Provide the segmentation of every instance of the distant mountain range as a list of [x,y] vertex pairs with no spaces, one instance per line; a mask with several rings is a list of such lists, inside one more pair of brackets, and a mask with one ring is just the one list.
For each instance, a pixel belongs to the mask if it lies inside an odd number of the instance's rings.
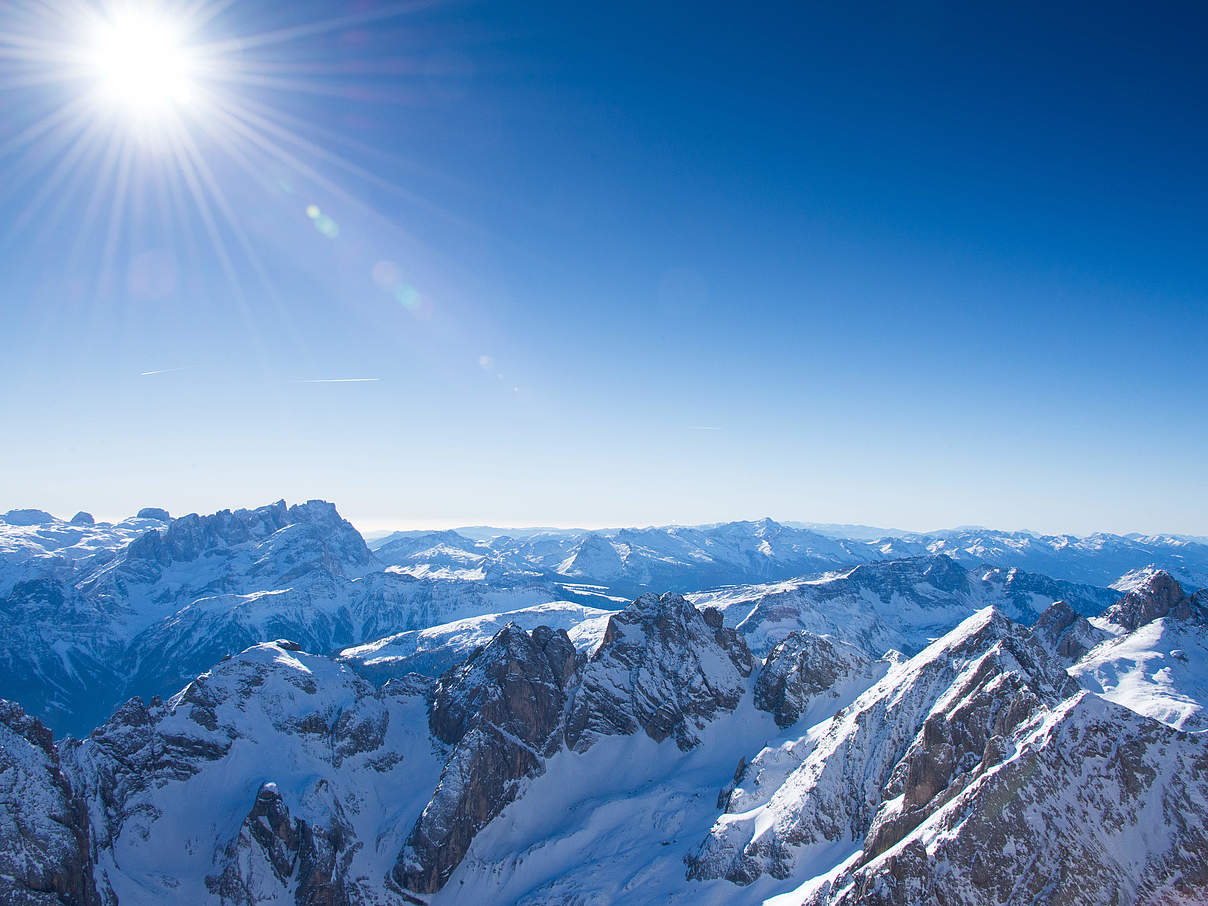
[[925,534],[873,535],[877,530],[862,526],[813,526],[764,520],[693,527],[679,526],[601,530],[527,530],[519,534],[479,527],[471,535],[452,530],[438,532],[410,531],[389,534],[370,545],[382,562],[413,574],[480,579],[513,575],[552,575],[593,581],[635,593],[650,589],[692,589],[802,577],[875,561],[944,554],[967,566],[1015,567],[1075,582],[1108,586],[1128,571],[1152,564],[1165,569],[1193,588],[1208,584],[1208,544],[1178,536],[1125,536],[1100,533],[1084,537],[962,528]]

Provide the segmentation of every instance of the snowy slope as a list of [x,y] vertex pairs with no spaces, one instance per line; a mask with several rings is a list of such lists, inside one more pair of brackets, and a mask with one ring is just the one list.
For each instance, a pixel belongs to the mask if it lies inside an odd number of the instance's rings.
[[752,650],[762,655],[792,630],[801,629],[820,635],[832,635],[876,658],[891,648],[914,654],[982,607],[995,606],[1014,619],[1030,624],[1056,600],[1066,600],[1082,613],[1097,613],[1120,597],[1115,591],[1054,580],[1020,571],[984,567],[968,570],[943,554],[863,565],[844,573],[765,586],[748,586],[691,595],[697,606],[715,606],[724,611],[727,623],[736,626],[747,638]]
[[486,645],[506,624],[513,623],[529,631],[540,625],[566,630],[577,648],[586,649],[595,646],[603,636],[611,612],[565,601],[554,601],[516,610],[470,617],[430,627],[397,634],[364,645],[349,647],[340,652],[340,657],[363,675],[378,681],[412,672],[437,676],[464,660],[476,649]]
[[1182,730],[1208,731],[1208,590],[1189,595],[1169,574],[1161,571],[1148,571],[1129,582],[1126,596],[1091,622],[1107,638],[1081,656],[1069,671],[1083,686],[1132,710]]
[[1208,730],[1208,626],[1201,624],[1188,625],[1176,619],[1167,617],[1155,620],[1124,636],[1104,642],[1083,656],[1069,671],[1083,686],[1118,704],[1179,729],[1201,731]]
[[98,523],[77,519],[73,521],[62,520],[38,511],[37,517],[16,518],[11,511],[0,519],[0,596],[7,595],[17,583],[48,575],[66,576],[75,571],[98,565],[115,556],[117,552],[146,531],[163,528],[167,522],[155,517],[132,517],[116,523]]
[[[109,901],[134,906],[173,902],[208,903],[292,899],[298,887],[314,902],[339,902],[354,895],[358,903],[397,903],[383,891],[383,878],[440,773],[441,751],[427,732],[423,689],[405,686],[377,689],[339,664],[295,650],[291,643],[265,643],[224,662],[164,703],[130,702],[86,741],[68,743],[64,757],[75,787],[85,791],[93,838],[98,850],[98,885]],[[269,834],[256,834],[256,824],[275,795],[291,817]],[[274,871],[272,849],[278,840],[288,844]],[[310,871],[296,870],[309,858]]]

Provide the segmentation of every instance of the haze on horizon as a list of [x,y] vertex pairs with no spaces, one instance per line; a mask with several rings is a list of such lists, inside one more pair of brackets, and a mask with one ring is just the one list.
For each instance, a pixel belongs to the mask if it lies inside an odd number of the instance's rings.
[[0,512],[20,506],[117,518],[149,505],[180,513],[326,498],[363,531],[473,525],[606,527],[771,518],[930,530],[966,524],[1039,531],[1208,534],[1208,374],[1200,350],[1208,333],[1207,176],[1205,8],[1010,4],[852,8],[769,3],[736,16],[731,5],[701,3],[689,17],[673,4],[443,3],[402,11],[396,5],[252,0],[189,19],[204,5],[157,0],[137,23],[88,23],[24,2],[0,9],[0,352],[5,439],[0,446]]

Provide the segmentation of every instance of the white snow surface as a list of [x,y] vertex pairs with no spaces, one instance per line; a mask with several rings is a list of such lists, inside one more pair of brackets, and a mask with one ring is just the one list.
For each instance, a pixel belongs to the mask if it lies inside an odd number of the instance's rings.
[[688,597],[699,607],[713,606],[722,610],[726,621],[745,635],[753,652],[764,657],[776,642],[795,629],[803,629],[818,635],[830,635],[853,645],[875,658],[892,649],[914,654],[976,611],[991,605],[1018,622],[1030,624],[1057,599],[1064,599],[1078,610],[1097,613],[1120,596],[1109,590],[1055,580],[1017,570],[984,567],[968,570],[945,555],[863,565],[842,573],[759,586],[742,586],[692,594]]
[[[170,901],[218,905],[219,897],[208,890],[206,879],[222,872],[226,845],[236,837],[262,783],[273,783],[293,816],[318,827],[337,819],[346,823],[361,843],[347,877],[367,903],[395,903],[382,884],[407,834],[439,778],[444,752],[428,735],[425,698],[419,694],[375,689],[345,666],[324,658],[265,642],[221,664],[152,712],[151,741],[125,764],[110,757],[102,739],[89,738],[67,750],[73,771],[95,791],[107,774],[140,771],[151,774],[122,787],[116,812],[95,795],[88,801],[92,820],[113,842],[100,853],[98,870],[123,906],[156,906]],[[314,731],[341,722],[374,726],[382,731],[380,743],[363,752],[342,753],[331,733]],[[196,713],[195,695],[215,703],[213,730]],[[257,892],[267,901],[286,893],[271,885]],[[214,759],[196,753],[208,745],[225,752]],[[158,759],[139,764],[143,752]]]
[[166,524],[159,519],[131,517],[115,523],[75,524],[52,516],[51,520],[24,525],[14,525],[0,520],[0,596],[7,594],[17,582],[48,572],[85,568],[111,559],[117,552],[146,531],[163,528]]
[[467,658],[475,648],[486,645],[499,630],[512,622],[529,632],[541,624],[567,631],[576,648],[585,650],[597,644],[606,630],[608,617],[614,612],[565,601],[553,601],[515,610],[469,617],[427,628],[400,633],[363,645],[346,648],[339,653],[341,658],[359,668],[368,668],[377,677],[415,672],[437,675]]
[[[1129,633],[1104,641],[1086,654],[1068,670],[1085,687],[1120,705],[1179,729],[1202,732],[1208,730],[1208,630],[1202,623],[1167,617],[1154,620]],[[1116,628],[1102,622],[1101,627]]]

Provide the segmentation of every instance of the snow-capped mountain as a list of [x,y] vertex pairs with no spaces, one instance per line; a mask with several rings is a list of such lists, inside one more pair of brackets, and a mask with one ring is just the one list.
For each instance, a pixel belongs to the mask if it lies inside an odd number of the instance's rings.
[[[1098,533],[1085,537],[967,529],[922,536],[910,541],[923,544],[929,553],[942,553],[970,566],[984,563],[1006,567],[1015,567],[1069,581],[1095,585],[1109,585],[1126,573],[1148,565],[1167,570],[1180,581],[1195,588],[1208,585],[1208,545],[1176,536],[1126,536]],[[886,554],[906,555],[911,545],[891,541],[881,547]]]
[[[798,629],[779,642],[762,665],[716,608],[699,609],[678,595],[645,595],[607,619],[604,631],[590,647],[577,647],[564,630],[507,624],[438,680],[411,675],[376,686],[338,659],[306,653],[287,640],[259,644],[217,664],[168,700],[130,701],[86,739],[54,744],[48,731],[13,704],[0,704],[0,900],[7,903],[234,904],[280,901],[360,904],[565,902],[891,904],[1057,902],[1078,904],[1199,902],[1208,892],[1202,866],[1208,853],[1208,736],[1178,729],[1082,688],[1036,634],[990,606],[974,613],[913,657],[873,660],[849,645]],[[1203,633],[1199,600],[1170,597],[1155,586],[1107,611],[1125,634],[1174,618]]]
[[1082,614],[1097,614],[1120,597],[1117,591],[1055,580],[1014,569],[982,567],[970,570],[943,554],[866,564],[838,574],[759,586],[744,586],[691,595],[697,605],[721,608],[728,622],[745,635],[753,651],[762,656],[792,629],[835,636],[875,658],[891,648],[914,654],[976,610],[993,605],[1012,618],[1030,624],[1054,602],[1063,599]]
[[[221,658],[269,638],[292,637],[308,650],[327,653],[462,619],[562,601],[610,610],[642,590],[677,590],[734,615],[747,606],[742,631],[761,656],[792,627],[833,634],[876,658],[890,647],[913,653],[978,607],[991,604],[1028,623],[1058,597],[1091,615],[1111,601],[1108,593],[1001,567],[976,576],[975,558],[1025,556],[1040,544],[1055,567],[1084,572],[1086,555],[1111,548],[1132,573],[1117,582],[1140,581],[1165,558],[1192,575],[1200,548],[1187,541],[1096,536],[1085,544],[1004,533],[947,533],[941,543],[970,574],[939,565],[924,539],[889,538],[879,542],[835,538],[765,520],[714,525],[583,532],[536,531],[471,539],[456,532],[399,532],[380,541],[375,554],[329,503],[313,502],[172,518],[154,507],[116,524],[95,523],[86,513],[64,522],[40,511],[9,511],[0,527],[0,695],[8,695],[60,730],[85,733],[129,694],[167,694]],[[933,560],[926,578],[906,566],[883,567],[886,558],[902,551]],[[755,580],[767,586],[701,590]],[[984,543],[990,535],[1019,542],[995,546]]]
[[[104,528],[110,547],[72,562],[57,556],[24,560],[26,573],[0,600],[0,695],[12,698],[57,728],[85,734],[128,695],[166,695],[223,657],[270,638],[290,637],[314,651],[325,652],[454,619],[564,599],[574,592],[532,580],[504,584],[417,578],[383,569],[354,528],[328,503],[315,501],[291,507],[282,502],[252,510],[223,511],[209,516],[189,515],[165,522],[145,516],[136,524]],[[43,524],[18,527],[22,540]]]
[[1159,572],[1149,575],[1144,584],[1135,585],[1120,601],[1090,621],[1103,639],[1080,656],[1069,670],[1084,686],[1135,711],[1179,729],[1208,731],[1208,627],[1208,589],[1189,596],[1169,574]]
[[373,545],[383,561],[413,574],[473,578],[533,573],[597,582],[627,592],[673,588],[694,590],[726,585],[761,583],[820,574],[869,562],[942,554],[970,568],[985,565],[1013,568],[1083,584],[1109,586],[1131,571],[1162,568],[1193,589],[1208,584],[1208,543],[1178,536],[1124,536],[1101,533],[1085,537],[965,528],[927,534],[897,532],[878,537],[869,527],[852,526],[850,535],[840,535],[843,526],[780,523],[765,519],[703,526],[671,526],[630,529],[511,532],[476,529],[472,537],[455,532],[397,532]]
[[152,529],[164,528],[169,520],[167,513],[161,509],[145,508],[136,516],[114,523],[97,523],[89,513],[79,512],[70,520],[61,520],[41,510],[11,510],[0,517],[0,595],[7,595],[18,582],[50,574],[67,577],[74,571],[104,563],[140,535]]
[[[330,504],[314,501],[175,518],[158,509],[112,525],[15,510],[0,525],[0,564],[9,584],[0,598],[0,697],[0,759],[0,903],[199,904],[606,903],[1181,903],[1208,899],[1208,709],[1208,591],[1190,592],[1199,553],[1191,541],[1100,536],[1068,542],[967,529],[930,538],[837,539],[767,521],[706,527],[468,536],[453,532],[397,533],[372,550]],[[993,559],[1041,555],[1077,575],[1127,566],[1102,585],[1051,577]],[[687,593],[619,594],[664,581]],[[80,734],[58,743],[39,717]]]
[[447,575],[465,578],[533,574],[589,581],[627,592],[673,588],[691,589],[804,575],[881,558],[876,549],[866,543],[836,539],[766,520],[701,527],[672,526],[587,532],[536,532],[512,535],[500,534],[475,540],[455,532],[398,532],[374,544],[376,554],[385,562],[415,575]]

